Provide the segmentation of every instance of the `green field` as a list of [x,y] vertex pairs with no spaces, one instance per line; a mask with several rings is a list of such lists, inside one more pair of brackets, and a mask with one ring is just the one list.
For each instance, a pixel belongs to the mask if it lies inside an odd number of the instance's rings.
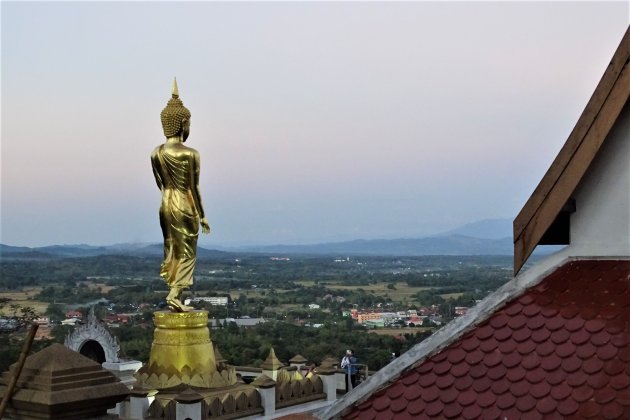
[[[318,284],[332,290],[353,290],[362,289],[368,293],[382,296],[386,296],[390,298],[395,302],[412,301],[414,300],[412,296],[420,291],[432,289],[427,287],[409,287],[406,283],[402,282],[393,283],[395,288],[396,289],[390,289],[386,286],[391,283],[381,283],[357,286],[358,285],[344,285],[333,283],[321,282]],[[295,282],[302,285],[305,287],[311,287],[315,285],[315,281],[301,281]]]
[[6,306],[2,312],[5,314],[9,314],[9,305],[14,304],[20,305],[24,307],[29,306],[33,308],[36,313],[41,315],[44,314],[49,304],[46,302],[35,300],[34,298],[42,289],[42,287],[29,287],[18,291],[8,291],[0,292],[0,298],[6,298],[11,300]]

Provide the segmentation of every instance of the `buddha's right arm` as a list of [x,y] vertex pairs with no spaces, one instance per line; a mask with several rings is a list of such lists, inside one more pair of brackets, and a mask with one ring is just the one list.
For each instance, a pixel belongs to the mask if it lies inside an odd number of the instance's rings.
[[156,183],[159,189],[162,190],[163,188],[163,181],[161,176],[158,170],[159,165],[159,161],[156,155],[155,151],[154,151],[151,156],[151,160],[152,168]]

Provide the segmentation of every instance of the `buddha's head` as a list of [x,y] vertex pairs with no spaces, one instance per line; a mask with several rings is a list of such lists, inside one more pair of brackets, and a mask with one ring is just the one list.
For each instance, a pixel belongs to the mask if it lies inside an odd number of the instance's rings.
[[190,130],[190,123],[191,113],[183,104],[183,103],[179,98],[179,94],[176,79],[174,79],[172,93],[172,97],[168,102],[166,107],[162,111],[160,115],[164,134],[168,138],[182,134],[183,140],[184,141],[188,138]]

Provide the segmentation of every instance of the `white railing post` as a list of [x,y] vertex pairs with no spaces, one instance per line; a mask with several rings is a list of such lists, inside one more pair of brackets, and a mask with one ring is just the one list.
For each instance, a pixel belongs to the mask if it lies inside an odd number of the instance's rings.
[[275,411],[276,399],[276,382],[263,373],[250,384],[255,387],[256,387],[260,395],[261,399],[261,404],[263,408],[265,418],[270,418],[274,415]]

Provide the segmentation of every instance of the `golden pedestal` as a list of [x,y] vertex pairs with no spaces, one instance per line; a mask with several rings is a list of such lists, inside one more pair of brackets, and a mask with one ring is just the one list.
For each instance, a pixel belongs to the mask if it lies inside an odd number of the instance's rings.
[[149,360],[135,375],[137,380],[135,388],[148,389],[168,389],[183,384],[201,388],[213,388],[229,386],[237,382],[234,368],[222,365],[218,367],[216,361],[208,327],[208,315],[207,311],[194,310],[189,312],[176,313],[165,311],[154,312],[154,322],[155,326],[154,337]]

